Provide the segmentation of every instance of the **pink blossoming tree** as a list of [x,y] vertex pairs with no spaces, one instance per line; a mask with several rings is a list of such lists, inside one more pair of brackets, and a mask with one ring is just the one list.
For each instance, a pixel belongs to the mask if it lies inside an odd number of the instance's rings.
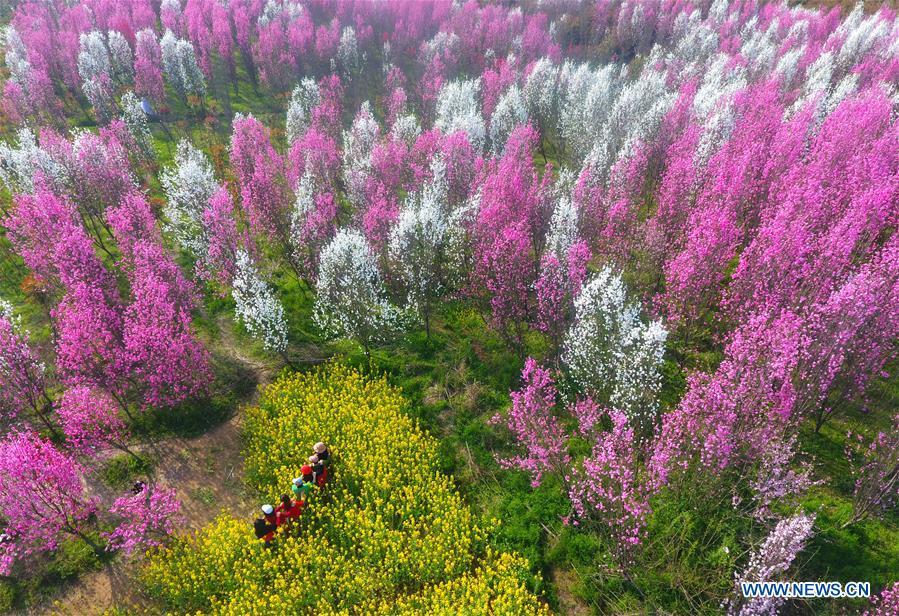
[[157,485],[147,486],[133,494],[117,498],[108,511],[117,518],[117,525],[113,531],[103,534],[108,541],[107,550],[119,549],[128,555],[161,545],[164,538],[173,533],[181,522],[181,504],[177,497],[175,490]]
[[82,482],[83,470],[76,460],[56,448],[53,444],[31,432],[11,432],[0,443],[0,514],[5,522],[4,534],[8,537],[0,543],[0,574],[8,575],[14,563],[31,555],[54,550],[67,534],[86,540],[95,550],[99,547],[87,535],[86,523],[95,511],[95,503],[87,496]]

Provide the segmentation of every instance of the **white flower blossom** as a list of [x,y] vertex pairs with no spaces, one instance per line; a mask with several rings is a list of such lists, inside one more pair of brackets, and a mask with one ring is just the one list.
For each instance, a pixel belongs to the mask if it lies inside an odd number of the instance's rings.
[[651,70],[644,70],[637,80],[622,87],[610,109],[585,163],[592,168],[594,180],[605,182],[615,164],[631,155],[639,143],[652,141],[660,126],[664,116],[674,103],[677,96],[667,88],[665,76],[662,72]]
[[15,329],[18,325],[19,321],[14,312],[14,309],[11,303],[0,297],[0,318],[5,320],[12,324]]
[[291,144],[305,132],[309,124],[312,110],[319,102],[320,94],[318,86],[314,80],[306,77],[293,90],[287,113],[285,130],[288,144]]
[[445,134],[449,134],[461,130],[468,134],[469,140],[475,150],[479,151],[483,149],[486,135],[484,121],[481,114],[478,102],[480,86],[480,79],[470,80],[461,79],[449,82],[443,85],[439,92],[437,101],[435,127]]
[[726,19],[728,10],[728,0],[715,0],[709,9],[709,19],[719,24],[723,23]]
[[316,291],[317,295],[313,313],[313,321],[328,337],[358,340],[367,351],[375,343],[386,338],[400,326],[400,313],[388,300],[374,255],[361,233],[355,230],[342,229],[321,252]]
[[870,51],[887,40],[890,33],[890,24],[876,13],[865,16],[862,5],[858,3],[852,12],[838,27],[828,40],[841,41],[834,48],[838,50],[835,57],[835,65],[841,77],[846,74]]
[[114,111],[111,88],[111,85],[105,74],[85,80],[82,85],[82,91],[93,109],[95,116],[99,124],[105,124],[111,119]]
[[34,133],[27,127],[22,127],[17,131],[18,148],[4,142],[0,144],[0,180],[12,193],[30,193],[34,191],[34,174],[39,171],[46,180],[58,187],[64,186],[68,178],[68,174],[65,167],[59,162],[53,159],[50,154],[38,146]]
[[276,20],[281,20],[287,23],[293,22],[302,15],[303,10],[303,6],[295,0],[283,0],[279,2],[276,0],[267,0],[262,12],[257,21],[259,27],[263,27]]
[[577,208],[569,195],[561,194],[558,199],[550,220],[549,230],[547,234],[546,249],[548,253],[553,254],[560,263],[565,263],[570,248],[578,240],[578,222],[579,216]]
[[620,69],[615,65],[608,65],[593,71],[584,63],[575,64],[570,62],[563,65],[560,81],[560,131],[567,147],[576,161],[582,161],[601,137],[605,123],[620,88],[618,74]]
[[410,146],[414,144],[415,141],[421,133],[421,127],[417,117],[411,114],[403,114],[397,117],[391,129],[391,135],[393,139],[401,141]]
[[21,87],[27,92],[31,66],[27,58],[27,50],[17,30],[11,25],[7,25],[0,33],[0,38],[3,42],[5,53],[5,63],[10,72],[10,79]]
[[167,199],[163,212],[165,219],[164,228],[180,246],[196,257],[203,256],[206,252],[207,243],[203,233],[202,214],[211,198],[218,188],[213,169],[205,154],[193,146],[186,140],[181,140],[178,144],[173,167],[162,172],[159,178]]
[[155,151],[153,147],[153,142],[146,114],[141,106],[141,102],[134,93],[133,91],[128,91],[122,97],[120,103],[122,110],[122,120],[140,150],[142,156],[148,159],[155,157]]
[[676,59],[688,63],[696,63],[705,64],[715,53],[719,46],[719,37],[717,31],[708,25],[699,23],[699,15],[698,10],[689,17],[682,13],[677,19],[683,18],[683,24],[691,23],[692,25],[686,28],[682,37],[677,43],[675,48],[667,58],[668,63]]
[[548,58],[541,58],[534,65],[527,79],[522,93],[528,114],[538,120],[542,127],[547,128],[555,125],[557,121],[558,105],[558,82],[560,69]]
[[820,54],[816,59],[806,70],[806,77],[803,92],[806,97],[829,90],[834,70],[834,57],[832,52],[827,51]]
[[754,17],[741,30],[742,43],[740,53],[747,61],[746,72],[750,81],[755,81],[771,72],[778,57],[779,41],[777,35],[778,26],[777,19],[773,20],[767,29],[763,30],[758,27],[758,20]]
[[190,95],[203,96],[206,90],[205,78],[197,63],[193,46],[189,41],[177,38],[170,30],[166,30],[160,42],[163,68],[166,77],[176,90],[184,96]]
[[380,129],[371,111],[369,102],[365,101],[360,108],[349,131],[344,131],[343,136],[344,149],[343,154],[343,170],[348,196],[353,203],[358,207],[362,205],[365,181],[371,172],[371,157],[372,151],[380,135]]
[[425,58],[425,62],[429,61],[437,54],[443,54],[447,53],[452,54],[459,48],[461,40],[456,33],[442,30],[436,33],[430,40],[424,43],[423,48]]
[[257,27],[261,28],[280,18],[282,11],[282,5],[274,0],[267,0],[260,15],[257,20]]
[[778,61],[775,70],[781,77],[783,91],[789,91],[793,89],[794,83],[798,74],[800,61],[805,53],[805,44],[784,53]]
[[126,84],[131,82],[134,76],[133,67],[133,54],[130,46],[127,40],[122,33],[117,30],[108,30],[107,37],[110,62],[112,71],[111,76],[115,81],[121,84]]
[[[321,246],[314,246],[307,234],[306,228],[311,216],[315,215],[316,207],[316,194],[320,187],[316,186],[316,180],[313,174],[306,172],[300,179],[296,187],[294,204],[290,217],[290,227],[288,239],[290,249],[295,259],[299,262],[306,261],[310,254],[315,255]],[[309,263],[310,268],[313,263]]]
[[345,75],[352,75],[358,72],[360,68],[360,61],[356,34],[355,29],[351,26],[347,26],[343,28],[337,50],[337,58],[341,68]]
[[496,155],[500,155],[504,149],[507,139],[516,127],[527,122],[528,114],[519,87],[512,86],[500,98],[491,117],[490,126],[490,136],[491,148]]
[[235,302],[235,312],[238,319],[252,336],[261,340],[265,349],[283,353],[287,346],[287,323],[283,307],[273,290],[261,277],[249,254],[244,249],[238,249],[236,256],[236,273],[231,291]]
[[575,301],[575,319],[566,336],[563,347],[562,359],[575,383],[597,401],[606,403],[625,412],[632,421],[650,423],[658,408],[657,397],[661,387],[661,366],[668,332],[660,321],[642,323],[638,304],[627,301],[625,284],[620,276],[607,266],[591,278],[582,288]]
[[728,68],[729,58],[724,54],[718,54],[707,68],[693,101],[693,111],[697,120],[702,124],[703,130],[694,158],[697,166],[704,166],[715,152],[730,138],[736,121],[736,112],[734,108],[734,95],[747,86],[745,72],[738,68]]
[[746,568],[739,574],[735,575],[735,596],[727,606],[727,614],[734,616],[775,616],[786,599],[779,597],[769,597],[744,599],[740,591],[741,582],[764,582],[777,581],[788,569],[813,533],[815,514],[801,513],[780,521],[761,544],[751,554]]
[[410,195],[404,204],[389,239],[389,254],[405,287],[409,304],[418,309],[428,332],[432,309],[441,296],[453,286],[462,267],[462,251],[464,247],[464,236],[462,223],[449,207],[445,163],[438,156],[431,165],[433,179],[424,186],[421,192]]
[[104,74],[108,76],[111,74],[111,63],[102,32],[94,30],[89,32],[84,32],[79,36],[80,48],[77,62],[79,74],[83,82],[87,82]]
[[168,11],[176,13],[180,15],[182,11],[181,6],[180,0],[162,0],[160,8],[161,11]]

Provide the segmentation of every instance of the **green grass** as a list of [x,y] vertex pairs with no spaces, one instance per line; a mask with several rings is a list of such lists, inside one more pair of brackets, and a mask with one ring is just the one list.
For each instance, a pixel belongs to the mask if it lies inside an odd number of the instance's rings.
[[207,487],[201,487],[193,490],[192,496],[197,500],[208,507],[215,505],[217,501],[215,494],[211,488]]
[[[879,518],[873,517],[844,528],[853,511],[852,498],[854,483],[851,463],[845,454],[848,433],[866,435],[869,440],[876,432],[893,430],[890,419],[899,405],[899,379],[893,377],[874,381],[868,391],[870,404],[867,410],[858,405],[848,405],[844,412],[833,417],[816,434],[812,423],[805,424],[800,435],[802,451],[815,468],[821,483],[813,488],[801,504],[807,510],[817,512],[816,534],[806,551],[805,574],[811,580],[869,581],[873,591],[878,591],[899,578],[899,513],[895,508]],[[810,608],[822,613],[831,607],[827,602],[810,602]],[[863,599],[844,603],[860,609],[864,604]],[[897,374],[895,362],[889,368],[890,373]]]
[[[54,552],[32,557],[28,562],[26,571],[17,571],[12,578],[0,578],[0,613],[6,613],[13,610],[22,610],[49,600],[59,593],[66,586],[86,573],[99,570],[115,556],[105,552],[99,554],[83,540],[71,537],[65,537]],[[97,530],[88,534],[93,542],[102,547],[104,543]]]
[[257,383],[256,377],[248,367],[220,353],[213,353],[213,363],[215,377],[209,388],[210,396],[192,400],[170,409],[151,409],[137,416],[135,427],[139,434],[151,435],[157,438],[169,436],[196,437],[227,421],[236,412],[237,406],[252,393]]
[[4,613],[11,612],[16,603],[18,590],[17,586],[13,580],[4,579],[0,578],[0,613]]
[[99,475],[104,484],[117,491],[123,491],[132,487],[138,479],[146,478],[152,471],[155,463],[147,456],[133,456],[123,453],[107,460],[100,468]]

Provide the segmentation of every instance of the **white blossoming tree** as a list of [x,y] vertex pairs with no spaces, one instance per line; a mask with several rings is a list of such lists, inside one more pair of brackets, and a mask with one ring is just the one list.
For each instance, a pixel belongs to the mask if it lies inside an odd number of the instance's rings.
[[235,302],[235,312],[238,319],[252,336],[262,341],[264,348],[284,355],[287,347],[287,323],[283,306],[271,287],[262,279],[250,255],[244,249],[238,249],[236,257],[236,271],[232,288],[232,295]]
[[140,101],[133,91],[127,91],[120,100],[120,106],[122,110],[122,120],[138,148],[141,156],[148,160],[155,157],[152,138],[146,114],[143,109]]
[[5,62],[10,74],[9,79],[18,85],[27,93],[28,89],[31,67],[30,63],[27,58],[27,49],[18,32],[12,25],[6,25],[0,32],[0,42],[2,42],[5,54]]
[[342,70],[345,75],[352,75],[358,73],[360,66],[360,60],[355,29],[351,25],[343,28],[337,50],[337,59]]
[[333,195],[315,174],[307,171],[300,179],[295,190],[295,200],[290,215],[290,223],[288,237],[288,248],[297,269],[301,270],[310,279],[314,279],[320,252],[333,236],[336,222],[337,206]]
[[343,170],[348,196],[354,205],[358,207],[362,206],[365,182],[371,171],[371,155],[374,147],[380,135],[380,128],[371,111],[370,103],[366,100],[360,108],[349,131],[343,131]]
[[601,67],[593,71],[584,63],[566,62],[560,71],[558,96],[559,112],[559,130],[566,148],[576,160],[583,160],[590,150],[605,122],[610,108],[620,87],[617,66],[612,64]]
[[186,140],[181,140],[178,144],[173,167],[165,170],[159,177],[167,198],[164,213],[166,219],[165,228],[181,247],[197,257],[204,255],[206,250],[206,243],[203,232],[202,215],[210,199],[218,187],[212,167],[205,154],[194,147]]
[[313,320],[328,337],[357,340],[369,354],[372,345],[386,339],[400,327],[402,319],[400,311],[388,301],[386,290],[377,267],[376,258],[360,231],[342,229],[321,252]]
[[124,35],[117,30],[109,30],[107,34],[107,40],[111,70],[111,76],[118,84],[127,84],[133,81],[134,73],[133,54],[130,45]]
[[85,82],[103,75],[111,76],[111,63],[102,31],[94,30],[82,33],[79,40],[80,46],[77,64],[80,78]]
[[464,245],[463,227],[457,215],[449,210],[445,163],[438,157],[431,165],[433,179],[418,193],[411,195],[404,204],[389,239],[389,254],[396,267],[397,273],[405,288],[410,308],[416,308],[425,326],[426,334],[429,338],[432,311],[436,303],[453,285],[456,276],[461,270]]
[[502,155],[508,137],[517,126],[528,122],[528,112],[518,86],[512,86],[500,98],[491,117],[489,134],[491,147],[495,155]]
[[546,252],[553,254],[560,263],[566,261],[569,250],[579,237],[578,225],[579,221],[579,213],[576,205],[570,197],[570,188],[573,183],[573,175],[569,169],[563,169],[560,173],[559,178],[556,183],[556,201],[550,221],[545,248]]
[[410,146],[412,146],[421,133],[421,127],[417,117],[414,114],[408,113],[398,116],[394,122],[390,132],[392,138],[403,142]]
[[769,582],[781,579],[813,534],[815,518],[815,514],[801,513],[780,521],[764,540],[751,554],[745,569],[735,577],[735,595],[727,605],[727,614],[735,616],[775,616],[786,599],[778,597],[768,597],[744,599],[740,590],[740,583],[745,582]]
[[319,102],[320,95],[318,86],[314,80],[306,77],[293,90],[287,112],[285,130],[288,144],[292,143],[303,134],[308,127],[312,110]]
[[458,80],[449,82],[443,85],[439,92],[437,101],[435,127],[440,129],[445,135],[461,130],[466,132],[473,147],[479,151],[483,149],[486,135],[485,124],[478,105],[480,85],[480,79],[473,80]]
[[82,84],[82,91],[93,109],[95,117],[98,123],[105,124],[112,118],[115,110],[111,82],[106,74],[101,75],[85,80]]
[[628,301],[625,285],[620,275],[607,266],[596,274],[584,285],[575,301],[575,320],[564,339],[562,360],[575,383],[598,402],[604,402],[626,413],[630,420],[646,424],[652,420],[657,410],[657,397],[661,387],[661,375],[659,371],[663,358],[667,331],[660,321],[642,322],[638,304]]
[[54,186],[63,187],[67,181],[68,174],[65,167],[51,157],[49,153],[38,145],[34,134],[29,127],[21,127],[17,133],[18,147],[0,141],[0,181],[13,193],[31,193],[34,189],[34,174],[39,171],[46,181],[51,182]]
[[166,77],[176,90],[184,97],[189,95],[204,96],[206,89],[205,78],[197,63],[193,46],[189,41],[177,38],[170,30],[166,30],[160,42],[163,68]]
[[535,119],[540,128],[541,134],[545,134],[546,130],[556,125],[558,120],[558,89],[559,69],[549,58],[542,58],[535,63],[528,76],[523,89],[522,94],[529,116]]
[[663,72],[652,70],[644,70],[636,80],[624,86],[618,91],[613,103],[587,157],[587,163],[593,170],[595,178],[599,181],[606,181],[614,165],[632,155],[635,148],[640,142],[651,142],[662,123],[662,119],[673,104],[676,98],[675,94],[669,89]]

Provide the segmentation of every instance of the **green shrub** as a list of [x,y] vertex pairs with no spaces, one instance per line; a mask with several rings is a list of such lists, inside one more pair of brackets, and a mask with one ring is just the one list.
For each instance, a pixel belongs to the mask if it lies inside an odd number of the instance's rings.
[[10,580],[0,579],[0,613],[11,612],[15,604],[17,592],[14,583]]
[[[101,559],[92,547],[82,540],[77,538],[63,540],[53,555],[47,569],[47,574],[60,580],[66,580],[71,579],[85,572],[99,569],[102,565]],[[98,533],[93,533],[92,540],[101,545],[103,545]]]

